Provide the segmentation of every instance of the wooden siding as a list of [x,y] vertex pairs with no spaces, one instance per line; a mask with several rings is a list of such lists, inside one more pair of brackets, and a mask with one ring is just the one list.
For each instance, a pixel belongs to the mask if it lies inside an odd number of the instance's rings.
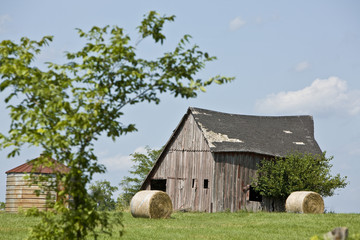
[[[36,185],[29,186],[29,180],[25,180],[24,177],[27,174],[19,173],[7,173],[6,194],[6,200],[5,211],[10,212],[17,212],[19,207],[25,210],[36,206],[40,210],[46,210],[47,198],[47,194],[42,193],[38,196],[33,192],[36,190],[40,190],[40,188]],[[55,199],[57,193],[53,192],[49,192],[51,198]]]
[[[211,188],[213,181],[212,177],[213,175],[214,160],[207,143],[201,131],[197,125],[193,116],[190,113],[179,127],[176,133],[166,147],[157,164],[150,179],[166,179],[167,184],[166,191],[172,200],[174,210],[178,210],[185,209],[195,211],[201,211],[212,212],[211,196],[212,194]],[[150,190],[150,181],[144,184],[146,189]],[[204,180],[208,180],[208,188],[204,189]]]
[[252,179],[256,177],[256,166],[264,157],[264,156],[252,153],[226,153],[222,152],[220,153],[215,153],[214,156],[215,162],[213,191],[212,200],[214,204],[214,211],[224,211],[228,209],[233,212],[242,209],[253,211],[257,211],[261,209],[261,203],[259,202],[248,200],[249,192],[246,188],[246,186],[251,184]]

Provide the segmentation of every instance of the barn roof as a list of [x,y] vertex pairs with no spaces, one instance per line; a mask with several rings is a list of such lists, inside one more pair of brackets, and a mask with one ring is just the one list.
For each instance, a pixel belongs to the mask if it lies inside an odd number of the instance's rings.
[[251,152],[268,155],[277,156],[285,156],[296,151],[302,153],[321,154],[321,150],[314,137],[314,125],[312,116],[305,115],[299,116],[258,116],[231,114],[208,110],[197,108],[189,108],[188,113],[192,114],[206,139],[212,152]]
[[[54,170],[61,173],[67,173],[69,170],[70,169],[66,166],[53,159],[50,160],[53,162],[54,162],[55,169],[54,169],[50,167],[40,165],[33,173],[38,173],[49,174],[54,173]],[[34,166],[34,162],[38,160],[38,158],[36,158],[12,169],[7,171],[6,170],[6,174],[13,173],[31,173]]]

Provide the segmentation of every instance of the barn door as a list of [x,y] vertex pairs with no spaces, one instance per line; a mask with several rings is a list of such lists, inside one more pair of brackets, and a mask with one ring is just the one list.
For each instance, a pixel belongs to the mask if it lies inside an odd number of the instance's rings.
[[165,192],[166,192],[166,184],[167,180],[165,179],[151,179],[150,185],[151,189],[152,190],[159,190]]
[[177,185],[176,185],[178,189],[177,194],[175,194],[176,198],[174,199],[176,200],[175,203],[176,206],[173,206],[177,209],[183,209],[185,205],[186,201],[185,192],[185,179],[177,179]]
[[199,195],[198,186],[198,179],[192,179],[192,183],[191,196],[191,206],[192,210],[198,210],[198,193]]

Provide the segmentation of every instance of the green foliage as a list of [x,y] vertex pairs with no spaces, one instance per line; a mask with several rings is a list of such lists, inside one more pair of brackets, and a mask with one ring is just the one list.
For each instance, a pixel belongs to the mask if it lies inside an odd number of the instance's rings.
[[0,210],[5,210],[5,203],[4,202],[0,202]]
[[324,197],[328,196],[332,196],[336,188],[343,188],[347,186],[346,177],[342,178],[339,174],[332,176],[330,172],[332,166],[329,162],[334,158],[332,157],[327,158],[324,153],[320,156],[316,156],[309,154],[305,154],[296,153],[283,158],[277,158],[270,160],[264,159],[258,167],[257,178],[254,180],[255,188],[262,196],[286,199],[291,192],[296,191],[313,191],[318,193]]
[[155,162],[161,153],[163,149],[155,150],[157,149],[152,149],[146,145],[146,154],[136,152],[133,154],[131,154],[131,160],[134,164],[129,172],[132,176],[128,176],[124,177],[120,184],[122,187],[123,192],[118,199],[118,203],[124,207],[128,206],[132,198],[140,189],[142,183],[153,166],[154,166]]
[[105,180],[101,180],[103,181],[97,181],[89,187],[90,193],[90,194],[98,206],[95,208],[101,211],[109,211],[114,210],[116,206],[116,202],[112,198],[113,193],[119,189],[115,186],[111,186],[110,182]]
[[[19,44],[6,39],[0,43],[0,91],[6,93],[5,102],[10,110],[11,124],[7,134],[0,134],[0,149],[10,148],[9,158],[20,154],[20,150],[25,146],[42,148],[43,157],[38,160],[39,164],[53,158],[71,168],[67,174],[61,174],[54,165],[55,175],[55,182],[53,190],[57,192],[58,198],[54,205],[54,211],[40,213],[43,221],[32,230],[31,239],[83,239],[92,232],[96,239],[99,231],[111,234],[112,226],[108,219],[107,213],[97,211],[96,205],[87,191],[87,186],[91,181],[95,173],[105,173],[105,167],[98,163],[94,150],[94,144],[99,137],[105,134],[114,140],[124,134],[136,131],[135,124],[125,124],[121,122],[124,107],[145,101],[158,104],[162,93],[167,92],[185,98],[196,97],[198,91],[213,83],[222,84],[230,81],[234,78],[217,76],[205,81],[196,78],[196,73],[203,69],[206,63],[215,59],[207,53],[200,51],[198,46],[186,48],[190,36],[185,35],[173,51],[165,53],[159,58],[150,60],[137,57],[136,48],[130,37],[119,26],[99,28],[95,26],[88,33],[78,28],[78,34],[85,44],[79,51],[66,52],[66,64],[47,63],[47,70],[42,70],[34,65],[34,58],[40,53],[41,49],[52,41],[53,36],[45,36],[39,42],[22,37]],[[156,43],[165,41],[165,36],[162,31],[165,22],[173,21],[175,16],[163,17],[151,11],[143,20],[138,28],[138,32],[142,38],[152,38]],[[61,183],[62,188],[55,187]]]

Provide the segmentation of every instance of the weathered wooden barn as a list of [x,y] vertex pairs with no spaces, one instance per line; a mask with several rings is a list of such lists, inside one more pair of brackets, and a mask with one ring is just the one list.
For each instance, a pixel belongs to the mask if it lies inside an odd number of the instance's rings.
[[261,209],[268,210],[276,210],[271,199],[265,200],[255,192],[251,186],[252,180],[256,175],[257,164],[264,159],[269,159],[275,156],[282,157],[294,152],[317,154],[322,153],[314,137],[314,124],[311,116],[283,116],[279,117],[257,116],[230,114],[196,108],[189,108],[170,138],[154,166],[142,184],[141,190],[162,190],[167,192],[171,199],[175,210],[185,210],[215,212],[228,210],[233,211],[244,209],[256,211]]
[[[17,212],[20,207],[25,210],[34,207],[38,208],[40,210],[47,210],[47,206],[48,201],[56,201],[57,196],[55,191],[51,191],[45,192],[36,184],[32,184],[30,179],[23,178],[31,173],[32,173],[34,177],[42,175],[45,176],[49,176],[48,182],[42,182],[43,185],[48,185],[50,180],[51,182],[54,178],[54,171],[57,171],[61,173],[65,173],[69,171],[67,167],[53,160],[54,164],[54,169],[49,167],[43,166],[38,166],[34,169],[34,162],[38,160],[35,159],[14,168],[10,170],[6,171],[7,176],[6,189],[6,195],[5,212]],[[36,195],[35,191],[39,191],[40,195]]]

